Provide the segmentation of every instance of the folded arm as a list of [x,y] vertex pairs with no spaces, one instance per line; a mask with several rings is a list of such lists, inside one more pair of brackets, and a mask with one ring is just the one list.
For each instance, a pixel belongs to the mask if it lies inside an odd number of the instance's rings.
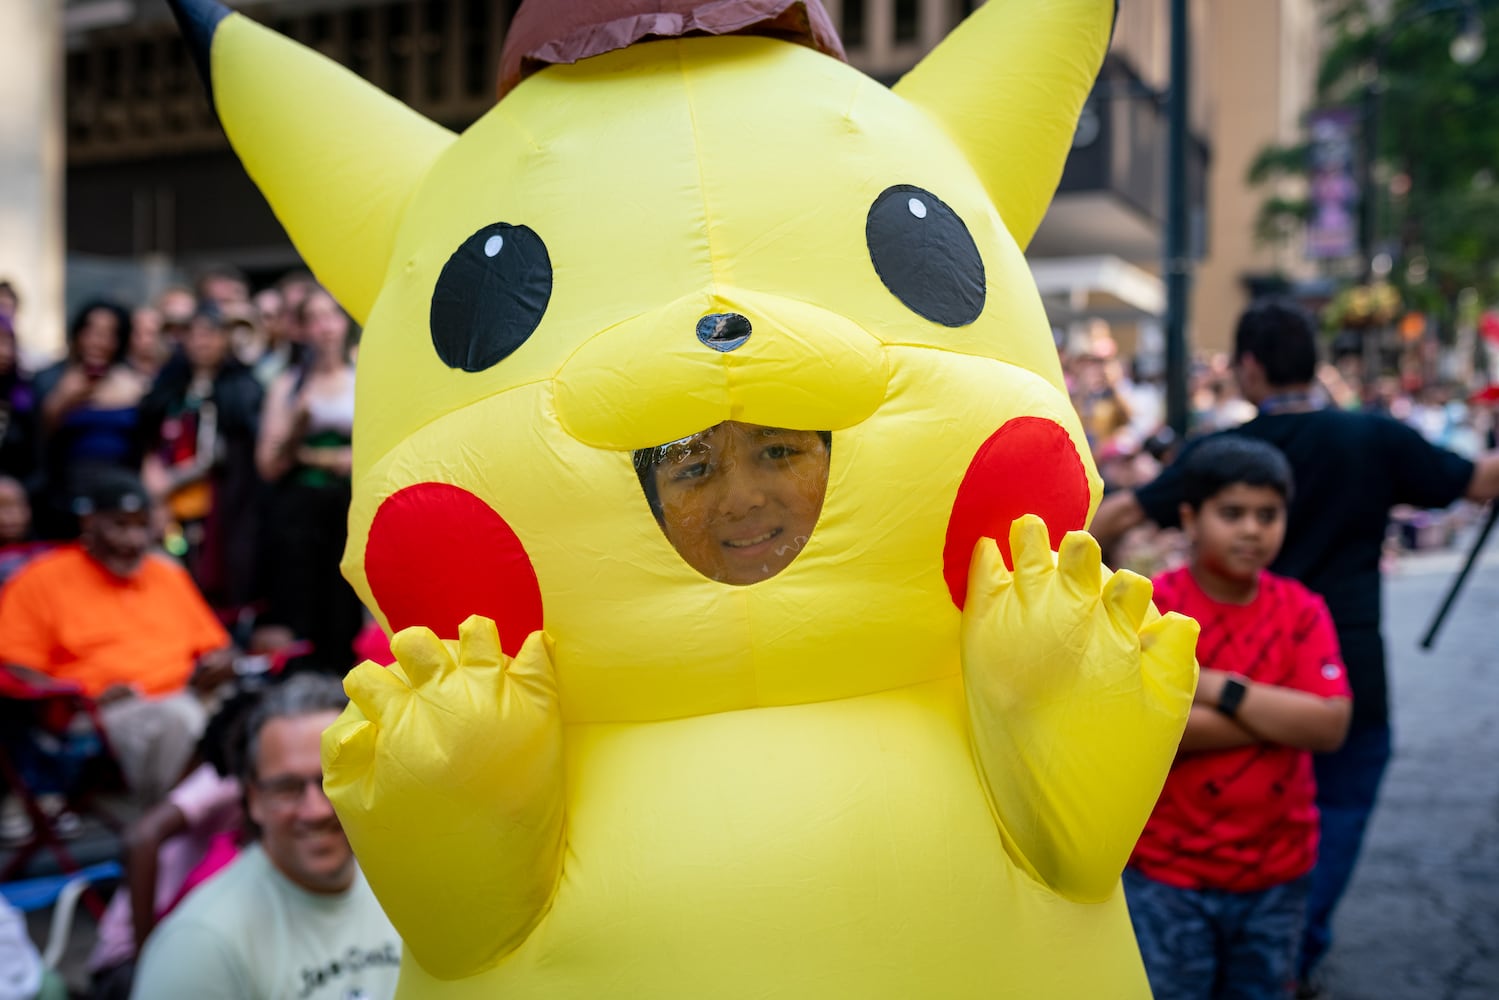
[[1305,691],[1251,681],[1222,671],[1203,668],[1201,672],[1193,709],[1206,708],[1211,711],[1221,700],[1224,687],[1230,678],[1235,678],[1246,686],[1246,692],[1232,719],[1256,741],[1322,753],[1338,750],[1345,739],[1351,717],[1351,700],[1347,698],[1325,697]]

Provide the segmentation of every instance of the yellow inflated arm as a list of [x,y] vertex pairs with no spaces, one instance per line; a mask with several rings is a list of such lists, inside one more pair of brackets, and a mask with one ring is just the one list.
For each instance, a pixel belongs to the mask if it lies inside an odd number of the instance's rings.
[[377,897],[414,958],[429,973],[441,979],[459,979],[492,965],[524,940],[547,910],[560,875],[564,841],[561,721],[549,649],[541,632],[531,634],[514,660],[502,653],[494,622],[475,615],[462,624],[457,642],[439,640],[428,628],[411,628],[398,633],[391,644],[399,663],[387,669],[365,662],[345,678],[351,704],[323,739],[325,786]]
[[1030,514],[1011,526],[1015,571],[1007,569],[993,540],[981,540],[975,552],[963,620],[963,669],[974,748],[1007,849],[1025,870],[1066,897],[1091,903],[1109,897],[1159,794],[1185,727],[1195,688],[1196,622],[1178,615],[1159,616],[1150,605],[1151,587],[1146,579],[1124,571],[1105,576],[1096,542],[1084,532],[1069,532],[1054,562],[1044,523]]
[[988,0],[904,77],[893,90],[939,120],[979,174],[1016,243],[1024,249],[1036,231],[1059,182],[1081,109],[1099,70],[1110,39],[1116,0]]

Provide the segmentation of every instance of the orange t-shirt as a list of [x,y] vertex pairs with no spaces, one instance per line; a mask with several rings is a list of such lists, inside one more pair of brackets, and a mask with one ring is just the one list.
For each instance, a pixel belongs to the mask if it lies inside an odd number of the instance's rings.
[[184,569],[163,555],[149,554],[134,577],[120,580],[102,566],[75,544],[41,556],[23,568],[0,591],[0,662],[17,664],[62,680],[74,681],[93,697],[115,684],[131,685],[147,696],[171,694],[184,689],[201,654],[229,645],[229,637]]

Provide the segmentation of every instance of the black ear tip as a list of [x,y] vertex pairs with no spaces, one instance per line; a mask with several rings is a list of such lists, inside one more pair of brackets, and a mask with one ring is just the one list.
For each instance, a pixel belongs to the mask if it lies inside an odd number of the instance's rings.
[[220,22],[233,11],[215,0],[167,0],[190,50],[200,75],[212,99],[212,84],[210,72],[210,52],[214,35]]

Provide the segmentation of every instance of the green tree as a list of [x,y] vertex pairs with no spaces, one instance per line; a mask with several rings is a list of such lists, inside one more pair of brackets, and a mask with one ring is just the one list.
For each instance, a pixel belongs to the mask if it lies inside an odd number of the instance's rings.
[[[1373,116],[1377,148],[1368,197],[1375,198],[1374,246],[1396,248],[1393,277],[1410,302],[1442,311],[1462,287],[1475,287],[1488,302],[1499,295],[1499,122],[1499,0],[1478,0],[1470,5],[1454,0],[1394,0],[1386,5],[1359,0],[1321,0],[1329,38],[1319,69],[1317,102],[1321,106],[1345,106]],[[1262,206],[1257,229],[1262,240],[1298,239],[1310,209],[1306,199],[1270,195]],[[1250,171],[1249,182],[1259,184],[1307,172],[1308,145],[1304,143],[1264,149]],[[1451,44],[1465,26],[1465,10],[1477,10],[1487,37],[1495,41],[1476,62],[1464,66],[1453,59]]]

